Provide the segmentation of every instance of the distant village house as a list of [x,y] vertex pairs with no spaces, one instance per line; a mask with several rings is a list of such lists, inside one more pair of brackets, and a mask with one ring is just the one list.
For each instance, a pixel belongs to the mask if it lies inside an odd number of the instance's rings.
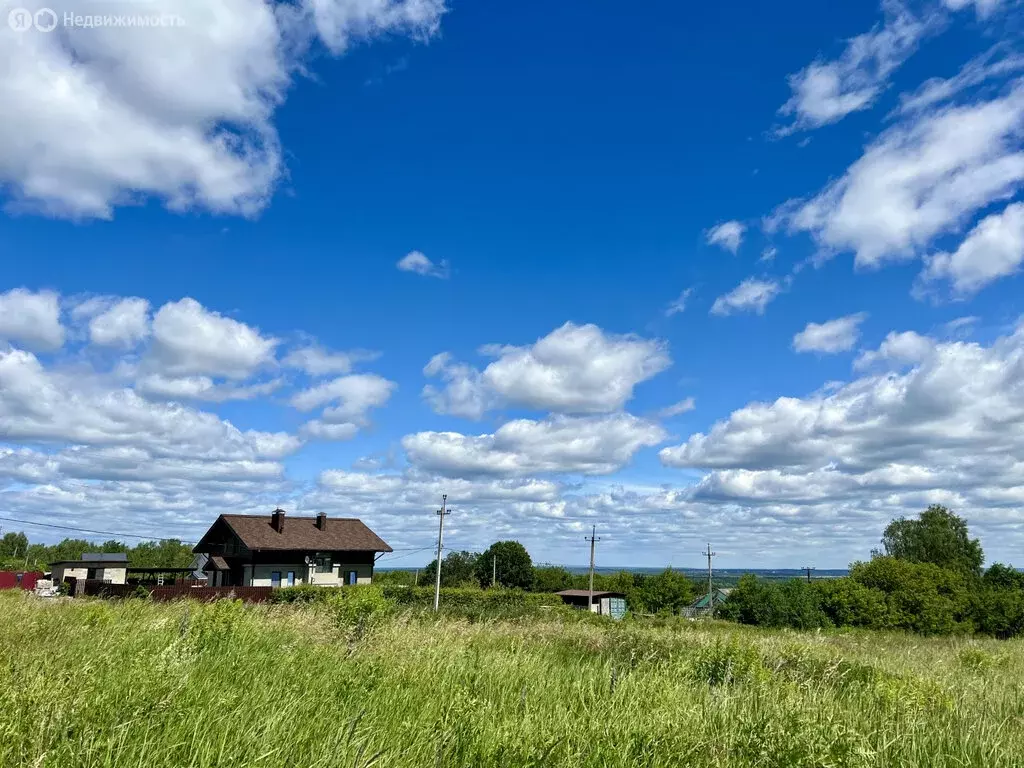
[[688,606],[684,607],[682,611],[683,616],[689,618],[698,618],[707,617],[713,610],[717,612],[720,607],[724,604],[729,595],[732,590],[729,588],[715,588],[713,591],[713,596],[709,601],[709,595],[705,593]]
[[622,618],[626,611],[625,595],[621,593],[595,590],[592,594],[589,590],[569,589],[555,593],[562,598],[564,603],[583,610],[587,609],[589,602],[591,612],[612,617],[616,619]]
[[83,580],[97,580],[112,584],[125,584],[127,580],[128,561],[126,553],[84,553],[80,560],[66,560],[49,563],[53,581],[56,585],[70,579]]
[[235,586],[285,587],[305,584],[335,586],[372,583],[374,562],[380,554],[391,552],[392,548],[357,518],[330,518],[322,513],[312,517],[287,517],[285,510],[277,509],[268,515],[220,515],[193,550],[206,557],[205,569],[210,587]]

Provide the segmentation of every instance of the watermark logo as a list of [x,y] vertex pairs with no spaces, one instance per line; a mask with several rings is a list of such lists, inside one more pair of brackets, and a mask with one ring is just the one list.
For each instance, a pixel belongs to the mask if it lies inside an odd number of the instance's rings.
[[13,8],[8,15],[8,24],[12,30],[20,32],[27,31],[33,28],[33,15],[29,10],[22,8]]
[[174,14],[153,13],[149,14],[97,14],[79,15],[68,12],[61,15],[49,8],[42,8],[35,12],[22,8],[13,8],[8,15],[8,26],[16,32],[26,32],[33,29],[45,33],[52,32],[60,25],[69,28],[96,28],[107,27],[130,28],[178,28],[186,26],[185,20]]
[[48,8],[42,8],[34,13],[26,8],[13,8],[8,15],[8,24],[11,29],[17,32],[24,32],[34,29],[41,32],[51,32],[57,27],[59,20],[56,12]]
[[51,9],[47,8],[42,8],[34,14],[34,25],[37,30],[41,32],[50,32],[54,30],[58,23],[57,13]]

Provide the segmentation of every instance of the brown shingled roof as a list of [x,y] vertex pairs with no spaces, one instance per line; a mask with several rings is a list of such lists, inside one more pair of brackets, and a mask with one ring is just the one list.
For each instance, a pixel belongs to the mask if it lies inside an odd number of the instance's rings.
[[327,518],[326,530],[321,530],[315,525],[316,519],[311,517],[285,517],[282,533],[277,531],[271,525],[271,515],[223,515],[222,517],[249,550],[355,551],[392,552],[392,548],[365,525],[361,520],[352,518]]

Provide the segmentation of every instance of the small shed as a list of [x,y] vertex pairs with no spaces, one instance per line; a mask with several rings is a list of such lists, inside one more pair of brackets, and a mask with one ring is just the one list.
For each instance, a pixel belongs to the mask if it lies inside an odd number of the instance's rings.
[[[709,609],[709,595],[706,593],[700,597],[688,606],[684,607],[682,611],[683,616],[690,618],[706,617],[711,611]],[[732,590],[729,588],[715,588],[712,593],[712,602],[710,603],[716,612],[726,600]]]
[[58,584],[68,579],[73,578],[79,580],[99,580],[113,584],[126,584],[128,562],[126,553],[83,553],[81,560],[67,560],[50,563],[53,582]]
[[626,609],[625,595],[623,593],[595,590],[592,594],[589,590],[569,589],[555,593],[567,604],[586,611],[592,595],[593,601],[590,605],[591,612],[610,616],[616,619],[620,619],[625,615]]

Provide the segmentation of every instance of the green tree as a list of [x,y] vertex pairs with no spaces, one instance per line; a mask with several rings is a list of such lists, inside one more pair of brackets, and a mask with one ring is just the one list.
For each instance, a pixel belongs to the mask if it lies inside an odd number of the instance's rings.
[[681,572],[676,571],[669,567],[660,573],[652,575],[645,575],[636,581],[633,590],[625,589],[631,610],[638,612],[679,614],[683,608],[693,602],[695,595],[695,588],[693,582]]
[[78,539],[65,539],[56,545],[45,548],[45,563],[61,560],[79,560],[85,552],[92,551],[96,551],[96,546],[87,541]]
[[[385,569],[375,569],[373,575],[373,584],[380,586],[390,585],[407,586],[414,586],[416,581],[416,572],[403,569],[383,570]],[[422,572],[420,575],[422,579]]]
[[[475,553],[464,551],[454,551],[449,553],[443,558],[441,573],[441,583],[443,587],[454,587],[477,586],[476,566],[479,555]],[[431,561],[420,575],[419,582],[420,586],[429,586],[435,584],[436,576],[436,559]]]
[[999,563],[995,563],[986,570],[983,577],[983,581],[986,586],[996,589],[1011,590],[1024,590],[1024,574],[1010,566]]
[[573,575],[566,568],[559,566],[536,566],[534,570],[534,582],[532,586],[532,591],[551,593],[571,588],[573,583]]
[[930,563],[940,567],[979,575],[985,558],[979,540],[969,538],[967,522],[941,505],[931,505],[915,520],[901,519],[893,520],[885,530],[882,540],[885,556],[916,563]]
[[7,532],[0,541],[0,558],[25,558],[29,545],[28,539],[24,533]]
[[498,585],[502,586],[521,589],[530,589],[534,582],[534,570],[530,556],[524,546],[517,541],[500,541],[491,545],[485,552],[480,555],[476,565],[476,573],[479,583],[485,587],[491,586],[493,572],[496,567]]
[[837,578],[816,580],[813,585],[819,596],[819,602],[821,609],[831,624],[838,627],[849,626],[882,629],[890,627],[886,594],[879,589],[866,586],[850,578]]
[[783,602],[783,596],[776,586],[751,574],[745,574],[739,580],[718,612],[719,617],[747,624],[769,627],[780,627],[785,626],[786,611]]
[[973,615],[978,631],[1002,639],[1016,637],[1024,633],[1024,591],[1017,589],[1000,589],[987,587],[975,593],[974,598]]
[[[129,564],[134,567],[149,567],[182,568],[192,566],[194,555],[189,546],[176,539],[166,539],[156,542],[152,541],[142,542],[132,548],[125,547],[120,545],[124,549],[105,549],[99,551],[123,551],[127,552]],[[106,542],[103,546],[118,545],[118,542]]]
[[963,572],[942,568],[932,563],[917,563],[890,557],[879,556],[866,563],[854,563],[850,570],[850,578],[866,587],[877,589],[885,593],[890,623],[894,628],[907,629],[924,634],[950,634],[968,631],[972,628],[972,598],[968,583],[971,577]]

